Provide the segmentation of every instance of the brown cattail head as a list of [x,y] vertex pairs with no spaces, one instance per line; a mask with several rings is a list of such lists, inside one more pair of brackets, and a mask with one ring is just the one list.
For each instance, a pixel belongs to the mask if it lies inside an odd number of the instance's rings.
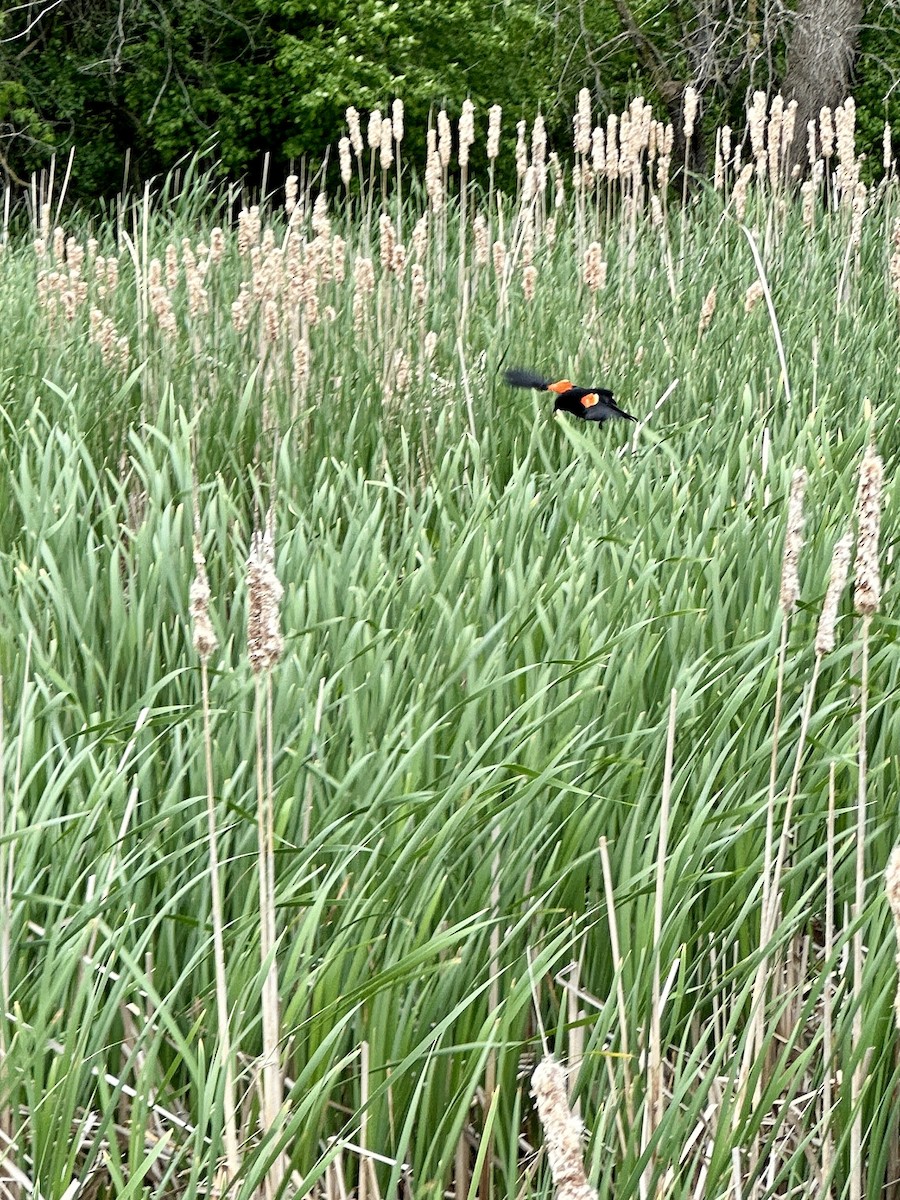
[[265,531],[254,530],[247,567],[248,605],[248,656],[254,673],[258,674],[273,667],[279,660],[283,651],[283,641],[280,628],[279,606],[283,595],[283,588],[275,571],[274,542],[274,515],[271,507],[267,515]]
[[707,294],[703,302],[698,323],[698,336],[705,333],[712,321],[715,312],[717,296],[717,288],[714,284]]
[[195,535],[193,554],[195,575],[190,587],[189,606],[193,627],[193,646],[201,660],[206,661],[218,646],[218,641],[209,616],[210,589],[206,570],[205,559],[200,546],[199,537]]
[[880,602],[879,538],[883,479],[883,461],[871,444],[867,449],[861,465],[857,498],[858,524],[857,552],[854,570],[855,581],[854,602],[855,609],[858,614],[869,616],[878,610]]
[[818,657],[830,653],[835,647],[835,627],[840,600],[846,585],[853,540],[852,530],[848,529],[840,540],[835,544],[831,564],[830,577],[819,621],[815,642],[815,652]]
[[547,1054],[536,1068],[532,1077],[531,1093],[534,1097],[544,1135],[546,1148],[557,1200],[596,1200],[597,1193],[589,1184],[585,1174],[581,1141],[583,1129],[582,1123],[570,1110],[567,1097],[566,1074],[564,1067]]
[[787,527],[783,555],[780,594],[780,604],[785,617],[795,609],[799,593],[799,577],[798,570],[799,558],[803,543],[803,528],[804,524],[803,503],[807,474],[804,468],[796,468],[793,474],[788,506]]

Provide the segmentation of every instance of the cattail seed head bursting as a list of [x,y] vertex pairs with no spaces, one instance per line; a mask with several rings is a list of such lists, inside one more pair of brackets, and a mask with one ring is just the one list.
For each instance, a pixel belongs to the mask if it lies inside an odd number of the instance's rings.
[[190,587],[189,602],[189,609],[192,620],[193,636],[193,646],[200,659],[206,661],[218,646],[218,640],[210,620],[209,607],[211,593],[206,570],[205,560],[198,540],[195,536],[193,555],[195,574]]
[[474,141],[474,106],[471,100],[467,98],[463,103],[458,132],[459,140],[459,166],[468,166],[469,156],[469,149]]
[[382,119],[380,110],[375,109],[370,114],[367,129],[367,141],[368,145],[371,150],[376,150],[380,149],[381,139],[381,127]]
[[693,135],[698,107],[699,101],[699,96],[696,90],[692,86],[688,86],[685,91],[684,100],[684,125],[683,130],[685,138],[691,138]]
[[797,468],[793,475],[788,505],[787,526],[783,556],[780,595],[780,604],[785,617],[795,609],[800,590],[798,567],[803,543],[803,530],[804,524],[803,503],[807,477],[806,471],[802,468]]
[[393,101],[391,117],[393,135],[398,148],[404,137],[405,125],[404,103],[401,98],[397,98]]
[[883,478],[883,461],[873,447],[869,446],[866,451],[860,469],[857,499],[858,525],[857,551],[854,572],[855,581],[854,602],[855,609],[858,614],[869,616],[878,610],[880,601],[879,540]]
[[275,570],[273,515],[270,508],[265,531],[254,530],[247,565],[248,607],[248,655],[252,669],[256,675],[275,666],[283,651],[283,641],[281,633],[279,608],[283,595],[283,589]]
[[500,105],[494,105],[489,109],[488,118],[488,127],[486,153],[489,160],[493,161],[498,157],[501,127],[502,109]]
[[535,1100],[539,1118],[544,1133],[546,1152],[554,1184],[557,1200],[596,1200],[597,1193],[589,1184],[585,1173],[582,1150],[583,1123],[571,1112],[568,1104],[565,1069],[548,1054],[537,1066],[532,1076],[531,1093]]
[[817,656],[822,656],[834,650],[836,620],[841,597],[846,586],[853,541],[852,530],[848,530],[835,545],[832,558],[829,581],[818,625],[815,643],[815,652]]
[[356,156],[359,157],[363,149],[363,142],[360,125],[360,117],[356,108],[351,106],[346,109],[346,118],[348,127],[350,143]]

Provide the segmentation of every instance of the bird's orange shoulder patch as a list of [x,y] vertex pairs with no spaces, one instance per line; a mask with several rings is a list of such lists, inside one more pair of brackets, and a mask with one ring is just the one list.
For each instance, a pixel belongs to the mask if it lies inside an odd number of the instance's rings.
[[593,407],[599,403],[599,395],[596,393],[590,393],[581,399],[582,406],[587,409]]
[[547,390],[548,390],[560,395],[570,390],[573,387],[571,381],[565,379],[547,385]]

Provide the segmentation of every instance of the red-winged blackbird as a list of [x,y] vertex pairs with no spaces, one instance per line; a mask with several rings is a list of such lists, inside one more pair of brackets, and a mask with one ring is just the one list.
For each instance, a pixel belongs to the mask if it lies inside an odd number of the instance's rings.
[[503,375],[508,386],[555,392],[557,397],[553,410],[568,412],[581,419],[600,422],[613,418],[622,418],[632,421],[638,420],[614,404],[613,393],[606,388],[588,388],[575,386],[568,380],[551,382],[530,371],[521,369],[509,369]]

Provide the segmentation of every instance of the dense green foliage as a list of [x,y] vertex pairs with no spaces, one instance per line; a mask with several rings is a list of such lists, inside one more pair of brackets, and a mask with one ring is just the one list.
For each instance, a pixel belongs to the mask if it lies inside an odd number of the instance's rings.
[[[272,501],[285,649],[272,677],[277,917],[286,1148],[301,1196],[357,1188],[360,1143],[379,1154],[367,1194],[394,1195],[407,1170],[415,1196],[484,1195],[478,1171],[493,1131],[488,1171],[494,1197],[549,1197],[550,1181],[527,1087],[543,1024],[556,1055],[572,1060],[591,1180],[604,1200],[630,1200],[664,1182],[667,1196],[726,1195],[736,1173],[745,1195],[843,1195],[864,1169],[851,1149],[853,1067],[865,1057],[860,1116],[869,1196],[890,1178],[896,1138],[893,931],[878,881],[896,837],[900,670],[896,627],[897,299],[889,284],[890,229],[900,210],[897,182],[870,195],[855,242],[848,199],[805,228],[798,204],[753,185],[743,226],[711,190],[656,223],[644,187],[623,212],[620,180],[559,205],[501,197],[490,211],[452,196],[415,240],[420,198],[398,199],[377,168],[362,200],[311,216],[306,196],[289,235],[281,207],[231,229],[224,204],[204,181],[156,206],[139,199],[63,248],[63,234],[11,242],[0,257],[0,529],[0,664],[4,683],[0,864],[0,990],[0,1125],[16,1142],[15,1165],[41,1195],[207,1197],[223,1154],[224,1086],[215,1004],[201,685],[188,614],[195,498],[221,648],[210,657],[213,784],[223,878],[227,987],[237,1065],[243,1173],[231,1195],[250,1200],[275,1154],[256,1134],[261,970],[257,875],[256,689],[246,658],[245,562],[252,529]],[[860,630],[847,599],[815,695],[773,936],[760,938],[761,892],[772,879],[765,827],[781,830],[832,546],[853,515],[858,461],[872,436],[887,460],[882,550],[887,602],[872,622],[865,912],[854,923]],[[642,425],[591,427],[551,415],[546,395],[508,392],[497,371],[515,362],[612,387]],[[783,718],[770,798],[779,627],[778,593],[788,485],[796,464],[809,471],[801,598],[787,641]],[[644,1138],[655,1012],[666,1085],[657,1134]],[[740,1087],[758,963],[767,982],[760,1046]],[[667,847],[660,853],[669,703],[675,732]],[[595,293],[583,281],[589,242],[601,244],[609,275]],[[749,306],[756,245],[771,297]],[[480,257],[477,216],[509,256]],[[836,767],[836,831],[828,836],[828,776]],[[854,930],[866,944],[861,978],[850,969]],[[606,838],[611,859],[609,907],[598,844]],[[388,229],[400,232],[407,255],[387,255]]]
[[[318,162],[341,134],[346,106],[385,109],[396,95],[407,105],[409,128],[418,140],[436,105],[456,116],[465,97],[472,97],[482,123],[489,104],[500,103],[509,122],[543,111],[557,150],[568,151],[573,96],[588,85],[603,113],[618,111],[629,96],[641,92],[653,102],[660,116],[677,122],[684,85],[703,76],[705,133],[720,121],[738,124],[749,89],[777,85],[790,26],[789,14],[765,22],[732,13],[727,31],[717,33],[691,0],[662,6],[639,0],[630,5],[645,41],[636,47],[611,0],[546,5],[535,0],[500,0],[487,6],[468,0],[241,0],[226,5],[199,0],[121,5],[110,0],[67,0],[36,17],[32,6],[20,5],[0,21],[0,153],[13,177],[25,182],[32,171],[77,148],[71,184],[75,195],[111,194],[121,187],[126,162],[135,186],[204,148],[232,176],[241,175],[258,188],[264,156],[271,155],[270,182],[305,157]],[[900,125],[900,14],[873,4],[863,27],[855,81],[862,149],[878,162],[883,121]]]

